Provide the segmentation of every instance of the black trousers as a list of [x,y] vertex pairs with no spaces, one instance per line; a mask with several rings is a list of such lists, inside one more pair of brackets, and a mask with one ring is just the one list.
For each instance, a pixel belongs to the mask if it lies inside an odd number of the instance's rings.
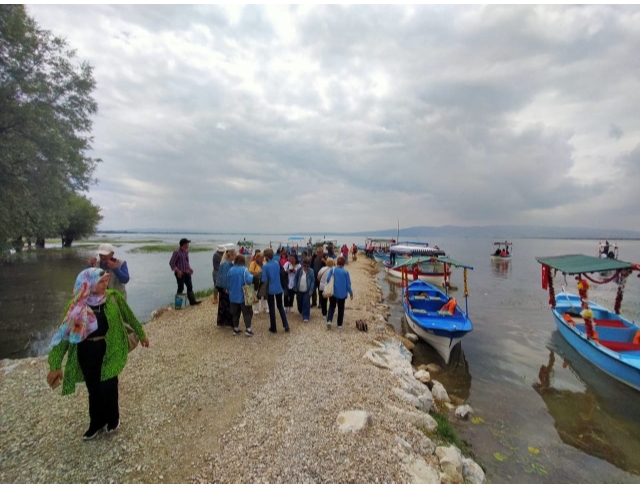
[[284,302],[284,306],[287,307],[293,307],[294,302],[294,298],[296,294],[295,289],[287,289],[285,292]]
[[336,304],[338,309],[337,326],[343,326],[344,311],[346,298],[340,299],[333,296],[329,298],[330,304],[327,320],[332,321],[334,315]]
[[177,273],[174,273],[177,281],[178,287],[177,293],[181,295],[184,291],[185,284],[189,293],[193,292],[192,279],[191,275],[187,273],[183,272],[182,277],[178,277]]
[[319,291],[319,298],[322,312],[322,316],[325,317],[327,316],[327,306],[328,298],[323,297],[322,291]]
[[106,351],[106,340],[95,341],[85,340],[78,345],[78,361],[86,383],[89,399],[90,428],[95,429],[101,428],[108,423],[115,425],[119,419],[118,394],[118,376],[101,382],[101,373],[103,361]]
[[244,302],[240,303],[230,303],[230,311],[232,319],[234,329],[238,329],[239,325],[240,315],[242,314],[245,326],[246,329],[250,329],[252,320],[253,312],[252,307],[247,306]]
[[289,329],[287,318],[283,304],[282,297],[282,293],[277,294],[267,294],[267,301],[269,310],[270,324],[270,330],[274,332],[276,331],[276,305],[279,312],[285,330]]

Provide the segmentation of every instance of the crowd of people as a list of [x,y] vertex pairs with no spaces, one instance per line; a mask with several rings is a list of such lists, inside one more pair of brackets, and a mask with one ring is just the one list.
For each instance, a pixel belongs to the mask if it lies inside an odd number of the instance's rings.
[[[126,366],[128,353],[139,341],[144,348],[150,345],[144,329],[127,303],[126,284],[131,280],[126,261],[114,258],[115,248],[110,244],[100,244],[96,256],[87,261],[87,267],[78,274],[63,320],[52,340],[47,381],[52,388],[62,385],[62,395],[75,393],[76,383],[86,382],[89,402],[89,426],[81,439],[90,441],[103,432],[114,433],[120,426],[118,395],[118,376]],[[337,309],[337,328],[343,328],[345,302],[348,296],[353,299],[350,276],[346,268],[350,250],[355,261],[358,247],[342,245],[339,257],[332,245],[324,244],[311,257],[306,249],[298,255],[297,249],[278,249],[276,253],[270,248],[254,253],[248,266],[245,257],[232,248],[219,246],[213,257],[214,302],[218,303],[217,326],[232,328],[234,336],[240,334],[240,319],[242,315],[246,336],[253,336],[252,317],[262,312],[269,312],[270,333],[277,333],[277,310],[285,333],[290,331],[288,318],[294,311],[294,302],[304,324],[310,321],[312,308],[319,308],[330,329]],[[184,293],[185,286],[191,306],[200,304],[193,291],[192,276],[194,272],[189,262],[189,240],[183,237],[168,263],[176,279],[178,294]],[[245,286],[253,286],[258,301],[251,307],[245,303]],[[323,292],[332,283],[332,296],[325,297]]]
[[[214,299],[218,304],[216,323],[221,327],[232,327],[234,335],[240,334],[239,319],[242,313],[246,336],[253,336],[252,316],[265,312],[269,313],[269,332],[277,334],[277,315],[279,315],[284,331],[290,332],[288,317],[294,313],[294,303],[303,323],[309,323],[312,308],[319,308],[329,328],[331,328],[336,307],[338,311],[337,327],[342,330],[344,319],[344,306],[347,296],[353,297],[349,273],[343,268],[348,262],[350,250],[354,258],[357,253],[357,246],[348,247],[343,245],[338,256],[330,243],[318,248],[313,255],[309,257],[309,250],[290,249],[278,248],[275,253],[270,247],[263,252],[256,250],[247,269],[245,257],[232,248],[219,247],[213,257]],[[258,302],[251,308],[245,304],[243,286],[253,286]],[[325,298],[323,292],[333,276],[333,296]]]

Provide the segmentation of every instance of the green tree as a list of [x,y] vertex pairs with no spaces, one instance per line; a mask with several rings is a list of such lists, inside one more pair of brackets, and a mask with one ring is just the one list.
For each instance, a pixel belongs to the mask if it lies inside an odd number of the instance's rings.
[[100,214],[100,207],[92,204],[87,197],[70,192],[65,210],[66,212],[67,223],[63,226],[61,231],[62,245],[69,248],[75,240],[87,237],[93,235],[96,231],[97,226],[103,218]]
[[24,236],[40,238],[57,233],[66,218],[66,202],[70,192],[86,191],[93,182],[92,175],[99,160],[86,155],[91,149],[91,116],[97,112],[97,105],[91,95],[95,87],[91,66],[87,62],[76,63],[74,50],[68,49],[66,41],[40,28],[21,5],[0,5],[0,189],[0,245],[11,239]]

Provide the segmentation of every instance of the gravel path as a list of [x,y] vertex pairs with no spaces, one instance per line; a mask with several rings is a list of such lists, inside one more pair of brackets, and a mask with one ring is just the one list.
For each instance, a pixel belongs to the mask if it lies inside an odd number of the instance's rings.
[[[138,482],[277,483],[313,482],[318,483],[403,483],[410,480],[402,467],[398,436],[415,445],[423,436],[413,426],[389,413],[388,405],[407,408],[390,390],[398,385],[398,378],[363,359],[364,352],[373,346],[373,339],[382,332],[380,315],[385,313],[374,276],[374,264],[364,257],[348,266],[355,295],[354,301],[347,301],[344,330],[327,330],[319,309],[313,309],[310,323],[304,325],[298,313],[289,314],[291,333],[284,334],[280,324],[276,336],[268,333],[268,315],[254,315],[255,337],[233,336],[231,330],[215,327],[216,306],[208,299],[200,306],[181,311],[167,310],[146,325],[152,348],[135,350],[120,378],[120,402],[122,426],[114,435],[101,434],[95,441],[83,442],[81,436],[88,424],[86,389],[80,384],[74,396],[61,397],[59,390],[51,391],[44,380],[48,369],[46,358],[0,361],[0,483],[134,483]],[[362,408],[372,415],[372,424],[361,433],[340,434],[335,421],[340,411]],[[369,323],[369,334],[355,329],[355,319],[363,319]]]

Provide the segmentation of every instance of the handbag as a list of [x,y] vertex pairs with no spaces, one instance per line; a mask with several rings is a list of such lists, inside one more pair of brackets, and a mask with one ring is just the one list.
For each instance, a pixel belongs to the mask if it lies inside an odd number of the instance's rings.
[[329,280],[325,286],[323,292],[323,296],[324,298],[328,298],[332,297],[334,293],[334,289],[335,271],[333,272]]
[[125,322],[120,311],[120,309],[114,296],[112,294],[111,299],[112,301],[117,308],[122,322],[126,331],[128,340],[128,351],[129,353],[134,350],[137,346],[140,340],[136,332],[131,325]]
[[257,303],[258,299],[256,291],[253,285],[245,285],[242,287],[244,296],[245,306],[251,306]]

